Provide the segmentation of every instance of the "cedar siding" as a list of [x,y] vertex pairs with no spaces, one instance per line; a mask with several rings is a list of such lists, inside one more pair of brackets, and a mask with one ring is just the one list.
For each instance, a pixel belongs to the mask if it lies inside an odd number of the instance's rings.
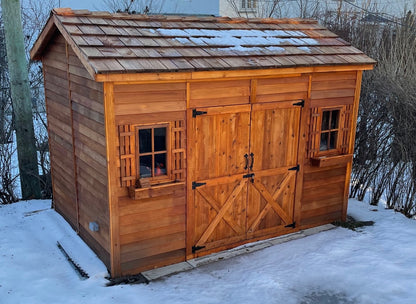
[[[57,211],[62,214],[87,242],[108,267],[110,261],[109,252],[109,221],[107,187],[107,169],[105,139],[103,95],[103,85],[93,80],[61,35],[56,35],[50,47],[43,58],[43,62],[45,78],[45,93],[47,108],[50,150],[52,166],[52,170],[54,205]],[[97,222],[100,226],[99,232],[93,232],[88,229],[89,222]]]

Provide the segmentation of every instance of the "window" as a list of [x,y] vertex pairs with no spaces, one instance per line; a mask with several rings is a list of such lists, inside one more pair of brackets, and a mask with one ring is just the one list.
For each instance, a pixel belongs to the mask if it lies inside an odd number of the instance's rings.
[[154,126],[143,126],[137,128],[138,143],[137,164],[139,164],[137,167],[137,175],[140,178],[150,178],[154,179],[161,178],[167,178],[168,172],[168,125],[156,125]]
[[310,132],[308,148],[308,158],[315,158],[340,155],[344,155],[348,153],[349,149],[350,129],[351,131],[352,114],[353,104],[349,104],[347,105],[343,105],[331,107],[314,107],[311,109]]
[[135,186],[138,180],[144,178],[149,181],[150,186],[174,182],[184,182],[186,175],[186,145],[185,120],[177,120],[173,121],[139,125],[139,124],[118,125],[119,135],[119,152],[120,186],[125,187]]
[[340,120],[340,109],[334,110],[326,110],[322,112],[320,143],[319,151],[328,151],[337,149],[339,140],[338,139],[340,132],[339,122]]
[[256,8],[256,4],[257,0],[242,0],[241,4],[241,8],[244,10],[251,10]]

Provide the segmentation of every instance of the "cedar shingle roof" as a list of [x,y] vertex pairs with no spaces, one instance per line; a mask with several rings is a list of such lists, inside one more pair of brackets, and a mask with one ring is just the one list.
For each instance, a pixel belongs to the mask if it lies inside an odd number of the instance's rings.
[[40,59],[50,39],[58,29],[78,55],[91,74],[190,71],[254,69],[335,65],[356,65],[375,64],[373,60],[313,20],[289,19],[253,19],[218,17],[149,16],[144,15],[112,14],[105,12],[91,12],[87,10],[54,9],[48,22],[31,52],[32,59]]

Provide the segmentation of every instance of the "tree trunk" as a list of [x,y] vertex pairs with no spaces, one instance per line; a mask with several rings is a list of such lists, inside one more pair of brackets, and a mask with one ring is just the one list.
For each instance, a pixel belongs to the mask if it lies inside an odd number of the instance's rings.
[[4,144],[8,141],[6,140],[5,123],[5,114],[6,116],[5,109],[7,100],[6,100],[4,92],[5,92],[6,82],[5,73],[6,75],[6,64],[5,62],[6,58],[6,54],[4,42],[4,37],[2,25],[3,23],[0,18],[0,27],[1,25],[0,32],[0,144]]
[[41,198],[40,188],[34,132],[31,101],[31,95],[28,78],[28,66],[25,54],[23,33],[21,17],[20,0],[2,0],[1,3],[5,34],[6,46],[11,87],[17,144],[19,166],[22,194],[23,199]]

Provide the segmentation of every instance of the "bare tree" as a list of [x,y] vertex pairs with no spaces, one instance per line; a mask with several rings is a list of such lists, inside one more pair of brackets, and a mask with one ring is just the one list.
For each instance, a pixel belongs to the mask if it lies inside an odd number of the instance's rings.
[[135,14],[153,14],[160,13],[165,2],[165,0],[105,0],[103,1],[108,10],[115,12],[123,12]]
[[410,217],[416,215],[416,135],[416,81],[416,28],[415,15],[409,12],[402,18],[397,20],[374,18],[370,21],[363,17],[368,12],[364,11],[362,17],[351,18],[351,13],[342,12],[340,16],[334,16],[324,19],[328,27],[378,61],[376,69],[364,73],[358,124],[350,195],[361,200],[370,189],[370,203],[376,205],[384,195],[388,207],[393,208]]
[[0,15],[0,144],[6,144],[9,140],[6,135],[6,115],[8,106],[10,103],[9,96],[10,96],[8,88],[9,88],[9,84],[7,76],[7,65],[6,48],[4,42],[4,36],[3,23]]

